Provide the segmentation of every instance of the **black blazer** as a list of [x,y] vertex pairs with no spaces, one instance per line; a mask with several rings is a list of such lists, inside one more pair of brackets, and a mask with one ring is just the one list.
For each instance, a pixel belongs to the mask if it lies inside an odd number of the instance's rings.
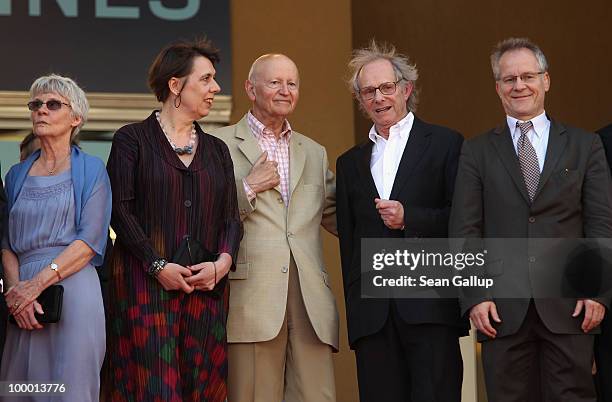
[[[485,238],[581,238],[585,237],[612,238],[612,184],[601,141],[598,136],[580,129],[565,126],[551,119],[545,163],[534,200],[530,203],[517,156],[506,121],[499,127],[465,142],[461,154],[450,222],[450,237]],[[502,323],[495,325],[499,337],[516,333],[524,320],[530,300],[539,284],[534,282],[539,265],[537,260],[528,265],[507,250],[502,258],[496,261],[493,276],[501,274],[495,286],[515,287],[516,294],[521,294],[521,299],[496,299],[496,291],[491,294],[477,293],[461,298],[462,312],[467,313],[471,307],[485,300],[495,300]],[[572,299],[539,299],[535,297],[534,301],[538,314],[549,330],[555,333],[581,334],[582,315],[575,318],[571,317],[576,301]],[[521,280],[517,280],[516,272],[520,272]],[[512,271],[514,275],[501,275]]]
[[[352,148],[338,158],[337,165],[337,217],[349,338],[351,348],[359,338],[378,332],[386,322],[390,306],[390,299],[361,299],[360,242],[361,238],[376,237],[400,238],[405,237],[448,237],[448,223],[459,154],[463,138],[460,134],[447,128],[428,124],[415,117],[412,129],[396,175],[390,198],[401,202],[405,212],[405,231],[388,229],[383,223],[375,207],[374,199],[379,197],[370,169],[370,163],[373,143],[369,140]],[[395,303],[401,317],[409,324],[433,323],[457,326],[464,332],[466,323],[460,319],[458,302],[454,299],[436,300],[396,299]]]
[[612,124],[598,130],[597,132],[600,136],[604,146],[606,156],[610,166],[612,172]]

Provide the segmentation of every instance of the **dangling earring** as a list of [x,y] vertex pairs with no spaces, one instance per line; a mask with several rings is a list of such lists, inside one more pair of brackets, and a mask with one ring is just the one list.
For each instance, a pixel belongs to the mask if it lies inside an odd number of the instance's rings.
[[[183,88],[184,89],[187,82],[187,80],[184,81],[180,89],[178,94],[176,96],[173,103],[175,108],[178,109],[180,106],[182,101],[181,96]],[[178,100],[178,105],[177,102],[177,98]]]
[[[179,93],[176,98],[175,97],[173,104],[174,102],[174,107],[178,109],[180,106],[182,101],[181,97],[181,93]],[[178,103],[177,105],[177,101],[178,99]]]

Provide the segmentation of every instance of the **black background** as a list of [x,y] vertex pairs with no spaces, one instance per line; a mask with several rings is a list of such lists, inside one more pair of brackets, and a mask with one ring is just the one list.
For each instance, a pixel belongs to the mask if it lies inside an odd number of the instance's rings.
[[[78,0],[78,17],[65,17],[56,0],[41,0],[41,16],[28,16],[28,0],[12,0],[12,16],[0,16],[0,90],[27,91],[35,78],[52,72],[69,76],[77,81],[86,92],[150,93],[146,83],[148,67],[162,47],[178,39],[188,39],[206,35],[221,51],[221,63],[215,67],[222,94],[231,94],[231,64],[229,0],[201,0],[199,9],[194,17],[183,21],[169,21],[158,17],[151,13],[148,0],[104,0],[108,6],[137,6],[141,11],[138,19],[95,18],[95,0]],[[185,8],[186,0],[166,1],[162,4],[169,8]]]

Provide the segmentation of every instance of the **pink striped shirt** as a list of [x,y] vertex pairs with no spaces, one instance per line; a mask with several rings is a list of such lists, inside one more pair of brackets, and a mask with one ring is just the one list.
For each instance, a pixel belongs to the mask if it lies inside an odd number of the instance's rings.
[[[292,129],[286,119],[279,139],[277,139],[272,130],[267,128],[249,111],[247,115],[247,119],[248,125],[262,151],[267,151],[268,155],[267,160],[276,161],[278,164],[278,170],[280,177],[280,186],[282,199],[287,207],[289,200],[289,145]],[[250,202],[257,196],[243,178],[244,189]]]

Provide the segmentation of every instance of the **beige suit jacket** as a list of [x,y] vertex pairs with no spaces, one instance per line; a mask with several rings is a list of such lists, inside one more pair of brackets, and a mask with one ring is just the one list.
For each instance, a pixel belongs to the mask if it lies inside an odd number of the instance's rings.
[[262,152],[248,125],[246,115],[237,124],[215,130],[210,133],[220,138],[228,145],[234,166],[240,214],[244,227],[244,233],[236,263],[236,272],[230,272],[230,303],[227,329],[228,343],[269,341],[277,336],[284,320],[287,302],[288,278],[290,259],[292,254],[297,266],[303,300],[312,325],[319,339],[338,350],[338,312],[322,257],[321,225],[331,232],[336,234],[335,197],[335,177],[329,169],[325,148],[309,138],[294,131],[290,140],[290,201],[286,208],[282,199],[279,186],[258,194],[250,203],[245,193],[242,179],[247,175]]

